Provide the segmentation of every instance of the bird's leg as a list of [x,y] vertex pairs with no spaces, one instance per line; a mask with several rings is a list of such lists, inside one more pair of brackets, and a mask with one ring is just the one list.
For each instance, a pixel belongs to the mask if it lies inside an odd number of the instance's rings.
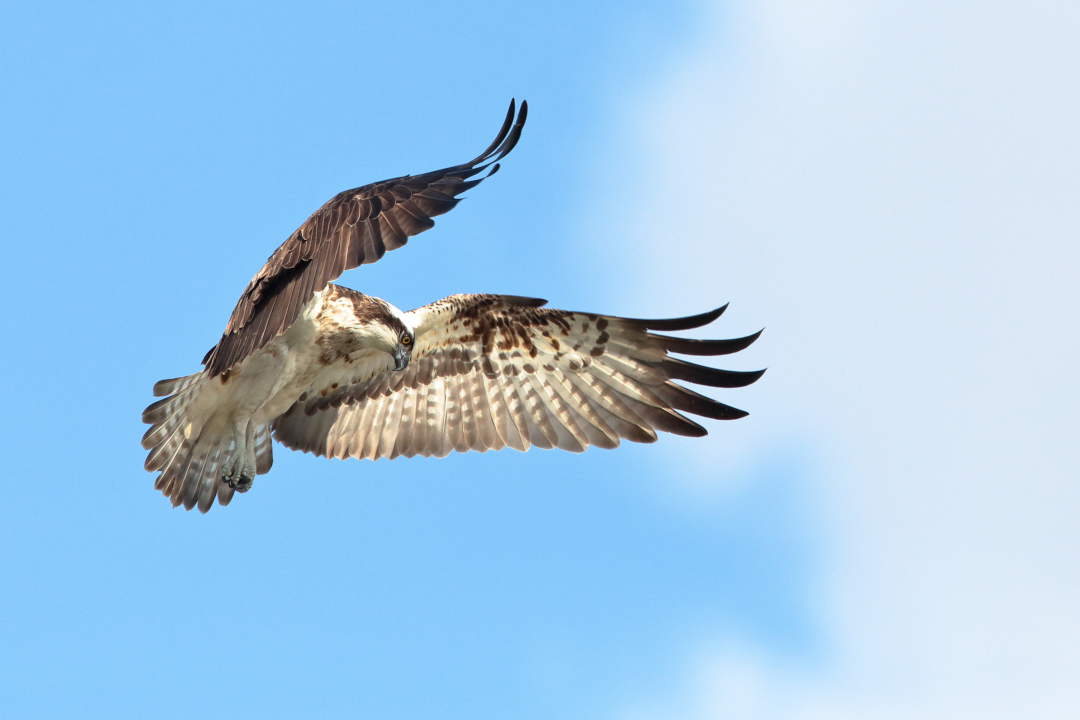
[[240,492],[246,492],[252,485],[256,470],[254,434],[254,427],[251,422],[237,421],[234,425],[235,446],[234,451],[222,468],[222,480],[232,488]]

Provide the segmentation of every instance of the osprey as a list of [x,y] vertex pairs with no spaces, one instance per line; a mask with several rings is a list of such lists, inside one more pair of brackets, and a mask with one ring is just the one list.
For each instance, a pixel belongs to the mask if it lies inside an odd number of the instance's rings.
[[153,395],[165,398],[147,407],[141,418],[151,426],[142,439],[148,472],[160,471],[155,486],[174,504],[206,512],[215,501],[224,506],[272,466],[271,437],[289,448],[334,458],[442,457],[453,451],[540,447],[580,452],[590,445],[614,449],[622,439],[653,443],[657,430],[700,437],[707,431],[678,411],[725,421],[748,414],[686,389],[673,380],[727,388],[753,384],[765,371],[735,372],[701,366],[670,357],[669,353],[710,356],[734,353],[750,345],[761,333],[730,340],[695,340],[650,333],[698,328],[718,318],[727,306],[692,317],[657,320],[633,319],[543,308],[544,300],[507,295],[459,294],[404,313],[385,301],[330,283],[344,271],[376,260],[434,224],[431,218],[449,211],[459,202],[458,195],[491,176],[518,141],[528,110],[524,100],[517,116],[514,101],[492,145],[471,162],[423,174],[396,178],[341,192],[316,211],[270,257],[245,288],[218,343],[203,358],[204,369],[196,374],[155,383]]

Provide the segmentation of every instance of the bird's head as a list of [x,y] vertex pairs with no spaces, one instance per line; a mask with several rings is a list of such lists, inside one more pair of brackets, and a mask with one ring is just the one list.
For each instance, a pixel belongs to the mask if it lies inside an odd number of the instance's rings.
[[360,343],[362,347],[383,351],[392,356],[394,360],[394,369],[399,371],[406,368],[410,360],[415,340],[415,331],[409,324],[402,312],[390,304],[380,299],[362,295],[362,301],[352,303],[356,320],[355,335],[361,338]]

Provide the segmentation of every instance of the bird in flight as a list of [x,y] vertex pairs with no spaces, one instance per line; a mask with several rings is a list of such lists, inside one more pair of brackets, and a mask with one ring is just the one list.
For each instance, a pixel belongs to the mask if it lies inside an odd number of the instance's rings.
[[725,388],[748,386],[764,373],[727,371],[686,362],[669,355],[715,356],[738,352],[753,343],[760,333],[728,340],[696,340],[653,333],[698,328],[716,320],[727,306],[685,318],[646,320],[544,308],[546,301],[510,295],[456,294],[405,313],[383,300],[331,283],[346,270],[374,262],[434,225],[432,218],[453,209],[463,193],[493,174],[518,141],[527,116],[526,101],[517,114],[512,100],[504,122],[492,145],[470,162],[414,176],[407,175],[340,192],[310,216],[270,257],[245,288],[217,344],[204,356],[202,372],[156,383],[152,393],[163,398],[147,407],[141,418],[151,426],[142,439],[148,471],[159,472],[155,485],[175,505],[207,512],[215,501],[224,506],[272,467],[272,438],[288,448],[335,458],[445,457],[450,451],[551,448],[580,452],[590,445],[614,449],[623,440],[654,442],[657,430],[688,436],[704,436],[708,432],[682,412],[723,421],[748,414],[685,388],[673,380]]

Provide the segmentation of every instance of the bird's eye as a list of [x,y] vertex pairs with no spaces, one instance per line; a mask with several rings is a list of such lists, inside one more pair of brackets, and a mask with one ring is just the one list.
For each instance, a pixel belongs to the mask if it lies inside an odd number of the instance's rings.
[[412,338],[407,335],[402,335],[401,339],[400,341],[402,345],[407,345],[411,344],[412,340]]

